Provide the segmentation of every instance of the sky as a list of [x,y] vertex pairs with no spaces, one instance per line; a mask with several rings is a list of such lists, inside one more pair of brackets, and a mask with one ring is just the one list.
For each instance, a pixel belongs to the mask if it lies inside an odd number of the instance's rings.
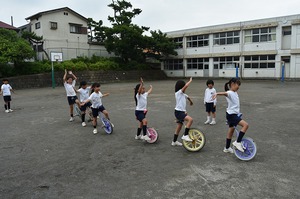
[[[142,26],[150,27],[150,30],[160,30],[166,32],[208,26],[259,19],[277,17],[288,15],[300,14],[300,0],[212,0],[126,0],[132,3],[133,8],[140,8],[143,12],[134,19],[133,23]],[[13,26],[18,27],[29,23],[24,19],[39,12],[65,7],[69,7],[71,9],[87,18],[92,18],[96,21],[102,20],[105,26],[111,26],[106,17],[113,15],[113,10],[107,6],[113,0],[1,0],[0,7],[0,21],[11,24],[11,15],[13,18]]]

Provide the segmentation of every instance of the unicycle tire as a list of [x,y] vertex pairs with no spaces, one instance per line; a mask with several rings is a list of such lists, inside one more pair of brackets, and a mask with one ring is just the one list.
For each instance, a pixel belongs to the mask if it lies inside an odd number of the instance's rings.
[[147,133],[150,139],[149,141],[146,141],[151,144],[156,142],[157,141],[159,136],[157,132],[154,128],[150,127],[147,128]]
[[183,145],[185,149],[191,152],[196,152],[202,149],[204,146],[206,142],[205,134],[198,129],[190,129],[189,132],[189,137],[194,141],[190,142],[183,140]]
[[75,116],[81,116],[81,111],[79,107],[78,108],[77,104],[74,105],[75,112]]
[[112,126],[110,121],[107,119],[103,117],[101,117],[101,123],[102,121],[104,131],[108,134],[112,134],[113,132],[113,126]]
[[243,161],[248,161],[254,158],[257,152],[257,148],[256,143],[252,140],[254,139],[247,137],[245,137],[242,139],[242,143],[244,147],[244,152],[242,152],[235,148],[234,151],[235,156],[239,159]]

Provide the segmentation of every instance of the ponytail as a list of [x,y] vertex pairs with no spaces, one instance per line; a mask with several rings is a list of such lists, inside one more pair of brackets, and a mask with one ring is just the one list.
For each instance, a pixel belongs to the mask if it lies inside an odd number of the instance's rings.
[[230,82],[225,83],[224,88],[225,91],[231,90],[230,89],[232,83],[237,83],[235,84],[241,85],[240,79],[238,78],[232,78],[228,81]]
[[140,87],[140,83],[139,85],[138,83],[134,89],[134,97],[136,105],[137,107],[137,100],[136,96]]

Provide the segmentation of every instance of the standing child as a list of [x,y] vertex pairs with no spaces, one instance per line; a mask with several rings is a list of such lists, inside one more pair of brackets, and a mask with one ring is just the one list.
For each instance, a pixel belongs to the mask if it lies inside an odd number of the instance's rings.
[[65,73],[63,77],[64,86],[66,91],[68,102],[70,110],[70,115],[71,117],[69,121],[71,122],[74,121],[73,110],[73,106],[76,102],[79,107],[80,107],[80,104],[78,99],[76,95],[76,91],[74,87],[75,87],[76,82],[77,78],[72,72],[73,71],[69,71],[69,73],[67,76],[67,70],[65,70]]
[[[90,93],[91,87],[87,85],[87,82],[85,81],[81,81],[80,84],[80,86],[78,90],[77,91],[79,94],[79,99],[81,103],[88,99],[90,95]],[[80,107],[81,112],[82,126],[85,127],[86,125],[85,121],[86,109],[90,107],[92,104],[89,102]]]
[[[147,133],[147,121],[146,117],[147,111],[147,99],[148,95],[152,92],[152,85],[150,85],[150,89],[146,92],[145,93],[145,88],[143,84],[143,80],[141,77],[140,82],[140,84],[137,84],[135,88],[134,96],[136,104],[135,114],[136,118],[139,122],[139,126],[137,129],[137,134],[135,137],[136,140],[143,139],[141,140],[149,141],[150,139],[146,133]],[[141,132],[143,129],[143,134],[141,137]]]
[[207,86],[207,87],[205,91],[204,98],[204,104],[206,108],[207,115],[207,119],[204,124],[206,124],[215,125],[216,123],[216,119],[215,121],[216,115],[216,99],[212,100],[212,96],[216,94],[216,91],[214,87],[214,81],[212,80],[207,80],[206,84]]
[[3,79],[3,85],[2,83],[0,94],[3,94],[3,98],[5,103],[4,108],[5,106],[5,112],[8,113],[14,111],[11,108],[10,104],[11,100],[11,91],[14,92],[14,91],[10,85],[9,86],[8,79]]
[[[108,96],[110,94],[108,93],[102,94],[100,91],[100,84],[98,83],[94,83],[92,86],[93,89],[94,87],[94,92],[90,95],[88,99],[83,102],[82,105],[86,104],[90,102],[92,103],[91,108],[92,108],[93,120],[93,126],[94,128],[93,133],[96,134],[98,133],[96,126],[97,126],[97,117],[100,111],[101,112],[102,112],[108,120],[110,120],[108,111],[105,109],[102,103],[102,97]],[[112,122],[111,125],[113,126]]]
[[226,144],[226,146],[223,151],[227,153],[233,153],[233,149],[230,146],[232,137],[234,132],[234,128],[236,125],[240,125],[242,127],[240,131],[237,139],[233,144],[239,151],[244,152],[244,150],[241,141],[246,132],[248,128],[248,123],[240,118],[239,116],[240,112],[240,104],[239,97],[237,92],[241,84],[239,78],[233,78],[228,82],[226,83],[224,87],[226,92],[219,92],[214,95],[212,99],[214,99],[219,95],[226,96],[226,98],[228,105],[226,112],[226,117],[229,127],[227,135]]
[[177,120],[177,126],[172,143],[170,144],[173,146],[182,146],[182,143],[178,142],[177,139],[184,122],[185,121],[187,121],[185,131],[183,137],[182,135],[182,140],[188,141],[192,141],[189,136],[188,134],[193,121],[192,117],[188,116],[186,110],[186,99],[188,99],[190,103],[190,105],[194,105],[192,101],[185,92],[185,91],[188,87],[192,81],[192,76],[189,81],[186,84],[183,80],[179,80],[176,82],[175,89],[175,95],[176,103],[175,112],[175,116]]

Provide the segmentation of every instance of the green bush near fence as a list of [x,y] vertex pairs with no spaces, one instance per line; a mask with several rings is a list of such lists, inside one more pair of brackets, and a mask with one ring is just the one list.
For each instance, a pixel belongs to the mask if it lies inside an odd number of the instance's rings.
[[[144,63],[140,63],[133,61],[126,63],[122,63],[121,59],[115,58],[106,58],[94,56],[90,58],[84,57],[79,57],[75,59],[63,61],[64,62],[53,62],[54,71],[64,71],[65,69],[75,71],[92,70],[90,71],[101,70],[139,70],[150,69],[149,65]],[[11,64],[0,64],[0,77],[6,77],[20,75],[26,75],[33,74],[46,73],[51,72],[52,68],[52,63],[49,61],[37,61],[33,62],[26,62],[15,64],[14,66]]]

